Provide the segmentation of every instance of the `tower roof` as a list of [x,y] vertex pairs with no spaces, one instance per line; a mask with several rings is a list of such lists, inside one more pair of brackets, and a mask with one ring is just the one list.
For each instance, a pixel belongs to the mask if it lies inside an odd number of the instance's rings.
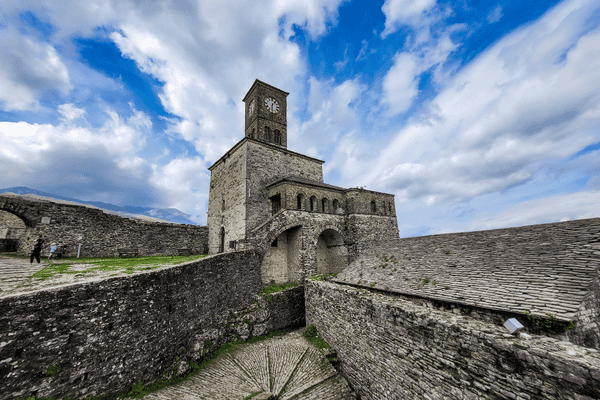
[[287,96],[290,94],[278,88],[261,81],[257,79],[256,78],[253,84],[248,91],[242,101],[246,102],[246,100],[249,95],[257,85],[263,85],[268,87],[274,90],[276,90],[284,94]]

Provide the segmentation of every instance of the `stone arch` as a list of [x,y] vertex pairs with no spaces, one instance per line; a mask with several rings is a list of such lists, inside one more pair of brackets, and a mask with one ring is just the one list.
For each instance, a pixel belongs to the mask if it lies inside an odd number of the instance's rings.
[[263,248],[264,254],[261,270],[262,279],[264,284],[268,284],[272,281],[278,284],[290,282],[301,282],[302,278],[302,238],[303,226],[297,223],[293,223],[280,228],[268,234],[266,240],[261,247]]
[[281,145],[281,135],[280,131],[276,129],[275,131],[274,129],[274,143],[280,145]]
[[334,199],[332,203],[333,211],[333,213],[338,213],[339,208],[340,208],[338,199]]
[[346,246],[346,238],[337,227],[329,225],[317,231],[320,232],[313,243],[316,253],[316,275],[338,273],[347,267],[348,263],[348,250]]
[[328,213],[329,211],[329,200],[325,197],[323,197],[321,202],[322,204],[322,212],[324,213]]
[[306,196],[302,193],[298,193],[296,197],[296,202],[297,200],[296,207],[299,210],[306,210],[306,206],[305,202],[306,200]]
[[310,211],[314,212],[318,211],[318,205],[316,195],[315,197],[314,195],[310,197]]

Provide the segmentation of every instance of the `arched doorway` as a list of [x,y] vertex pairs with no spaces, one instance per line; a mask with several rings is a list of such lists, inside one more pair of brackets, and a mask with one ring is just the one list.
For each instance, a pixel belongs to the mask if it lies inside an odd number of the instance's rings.
[[273,281],[278,284],[301,281],[301,247],[302,243],[301,236],[302,226],[297,226],[288,229],[282,232],[273,239],[269,244],[268,250],[265,254],[262,265],[262,278],[264,285]]
[[341,235],[334,229],[326,229],[319,235],[317,242],[316,257],[317,255],[317,275],[325,274],[338,273],[342,271],[348,264],[348,252],[343,242]]
[[19,240],[24,234],[27,227],[24,221],[17,216],[9,212],[0,210],[0,252],[5,251],[16,251]]

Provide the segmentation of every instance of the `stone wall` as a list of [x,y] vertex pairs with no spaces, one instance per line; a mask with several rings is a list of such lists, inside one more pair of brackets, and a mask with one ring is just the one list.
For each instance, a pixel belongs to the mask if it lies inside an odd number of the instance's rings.
[[359,258],[336,278],[336,282],[378,289],[400,294],[457,304],[466,307],[506,312],[518,315],[521,321],[534,317],[548,319],[550,314],[562,322],[575,322],[576,328],[565,333],[570,341],[582,346],[600,348],[600,292],[598,288],[600,269],[600,218],[588,219],[492,230],[415,237],[382,242],[362,252]]
[[247,170],[247,180],[248,184],[246,204],[247,208],[247,234],[271,217],[272,211],[265,186],[277,178],[289,175],[296,175],[323,183],[322,164],[324,162],[307,156],[274,146],[247,139],[248,143]]
[[237,241],[245,237],[246,218],[246,163],[247,145],[243,144],[233,149],[225,155],[210,169],[211,173],[207,219],[207,224],[210,228],[208,242],[209,254],[218,254],[221,243],[220,231],[223,226],[225,233],[224,251],[235,251],[229,247],[229,241]]
[[42,256],[48,255],[52,241],[65,246],[65,256],[76,256],[79,244],[81,244],[81,256],[85,257],[118,256],[118,248],[129,247],[136,247],[141,255],[178,255],[177,249],[191,249],[193,254],[205,254],[207,250],[208,227],[169,223],[151,222],[139,219],[125,218],[105,212],[96,208],[45,201],[38,201],[0,196],[0,209],[17,216],[25,223],[26,228],[19,241],[18,254],[29,255],[31,248],[40,235],[45,239],[45,246],[42,252]]
[[[260,269],[262,254],[252,251],[222,254],[161,270],[123,278],[119,277],[19,295],[0,299],[0,399],[12,399],[27,395],[42,397],[79,397],[126,392],[139,380],[147,384],[154,382],[174,365],[176,355],[180,361],[200,361],[204,355],[217,349],[221,344],[240,338],[262,335],[272,330],[304,323],[303,286],[268,296],[260,296],[262,288]],[[51,366],[60,366],[60,372],[52,377],[44,373]]]
[[588,400],[600,398],[600,357],[598,351],[543,337],[526,340],[508,334],[501,327],[471,318],[429,308],[379,293],[328,282],[307,281],[306,286],[306,325],[315,325],[321,335],[337,352],[342,372],[363,399],[569,399]]

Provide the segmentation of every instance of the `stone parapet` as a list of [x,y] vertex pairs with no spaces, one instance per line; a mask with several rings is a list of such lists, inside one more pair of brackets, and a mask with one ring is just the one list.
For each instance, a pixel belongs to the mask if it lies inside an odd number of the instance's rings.
[[382,294],[329,282],[307,281],[306,286],[306,324],[316,326],[319,333],[337,352],[342,372],[357,392],[365,399],[583,399],[588,400],[600,398],[600,356],[597,350],[587,348],[545,337],[528,340],[510,335],[501,327],[468,317],[432,309]]

